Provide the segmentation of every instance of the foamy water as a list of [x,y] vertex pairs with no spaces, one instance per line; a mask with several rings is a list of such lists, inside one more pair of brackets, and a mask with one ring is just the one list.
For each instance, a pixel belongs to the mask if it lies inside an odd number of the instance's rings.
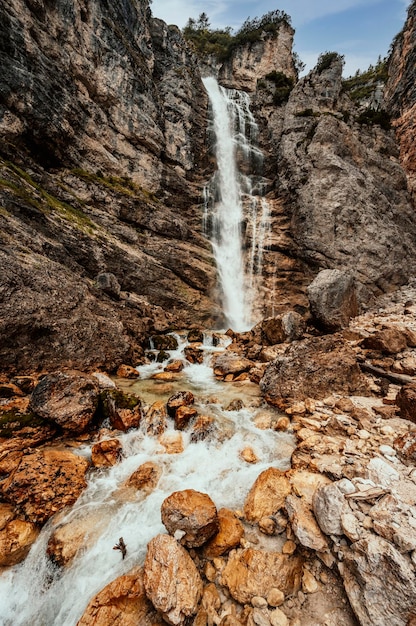
[[[261,471],[271,466],[283,469],[288,467],[294,439],[288,434],[258,429],[253,422],[255,415],[268,409],[252,406],[260,402],[253,392],[254,386],[247,384],[248,400],[245,396],[243,383],[237,386],[216,381],[208,364],[188,365],[183,372],[180,389],[204,389],[204,394],[197,395],[198,413],[214,417],[219,427],[219,435],[213,440],[190,443],[188,433],[182,432],[184,451],[179,454],[168,454],[157,439],[146,434],[144,423],[139,429],[120,434],[116,434],[123,447],[123,460],[114,467],[93,472],[86,490],[72,508],[50,520],[24,562],[4,572],[0,577],[0,623],[4,626],[75,626],[91,598],[109,582],[143,562],[148,541],[157,534],[165,531],[160,518],[160,508],[164,499],[174,491],[190,488],[208,493],[218,507],[241,508],[249,489]],[[89,530],[81,548],[71,565],[61,569],[52,565],[46,555],[46,548],[50,535],[58,525],[78,521]],[[156,489],[147,496],[142,492],[126,492],[121,485],[145,461],[152,461],[161,468],[162,474]],[[253,408],[244,408],[238,411],[227,411],[223,408],[232,396],[241,398]],[[240,451],[247,446],[251,446],[260,461],[252,466],[241,459]],[[127,548],[126,559],[122,560],[120,552],[112,548],[122,536]],[[186,343],[182,341],[179,349],[171,356],[180,356]],[[141,370],[142,376],[150,376],[151,368],[147,366]],[[167,434],[177,434],[170,419]],[[90,453],[89,445],[78,451],[86,456]],[[137,385],[151,384],[149,380],[142,379]],[[217,397],[211,403],[206,397],[213,394]],[[213,349],[207,345],[207,360]],[[221,401],[225,390],[226,402]]]

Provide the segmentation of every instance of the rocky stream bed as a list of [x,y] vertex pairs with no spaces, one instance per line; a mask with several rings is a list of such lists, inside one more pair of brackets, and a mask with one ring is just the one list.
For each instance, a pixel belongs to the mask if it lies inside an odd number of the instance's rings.
[[137,368],[122,366],[115,375],[62,371],[5,379],[1,382],[0,507],[1,620],[3,624],[133,625],[162,624],[289,626],[374,625],[404,626],[416,623],[416,426],[416,285],[411,284],[392,294],[382,296],[369,311],[338,324],[337,332],[319,332],[293,311],[262,322],[247,333],[203,333],[198,331],[153,337],[153,358]]

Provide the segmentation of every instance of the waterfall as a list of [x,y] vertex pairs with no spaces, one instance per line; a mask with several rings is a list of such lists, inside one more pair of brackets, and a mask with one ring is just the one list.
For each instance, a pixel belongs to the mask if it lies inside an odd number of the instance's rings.
[[[245,331],[253,325],[253,302],[258,294],[258,278],[261,274],[261,265],[266,236],[270,222],[266,198],[260,198],[266,189],[260,175],[264,157],[257,146],[258,127],[250,110],[250,97],[244,92],[219,86],[215,78],[207,77],[203,81],[209,97],[212,115],[209,128],[215,138],[215,153],[217,161],[217,170],[204,193],[205,210],[204,215],[205,231],[211,240],[217,267],[222,304],[226,324],[236,331]],[[251,236],[251,246],[246,245]]]

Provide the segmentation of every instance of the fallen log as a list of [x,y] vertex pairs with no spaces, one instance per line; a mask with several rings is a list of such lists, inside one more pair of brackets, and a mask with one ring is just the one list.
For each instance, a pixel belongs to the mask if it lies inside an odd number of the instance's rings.
[[363,362],[359,364],[362,370],[375,375],[376,376],[383,377],[396,384],[401,385],[412,383],[416,383],[416,379],[411,376],[387,371],[379,367],[374,366],[367,362]]

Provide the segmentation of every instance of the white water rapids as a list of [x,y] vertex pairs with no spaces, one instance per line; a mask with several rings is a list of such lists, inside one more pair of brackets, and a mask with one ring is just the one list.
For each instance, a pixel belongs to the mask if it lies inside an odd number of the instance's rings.
[[[259,414],[274,410],[262,407],[257,386],[251,383],[222,383],[215,380],[209,361],[215,349],[208,341],[205,347],[206,360],[202,365],[187,364],[179,381],[172,383],[153,381],[149,377],[165,365],[156,363],[140,368],[142,378],[138,381],[124,381],[125,390],[137,393],[149,404],[157,399],[166,399],[178,389],[191,389],[195,395],[199,414],[213,416],[220,429],[214,440],[191,443],[187,432],[182,432],[184,451],[179,454],[168,454],[157,438],[146,434],[144,426],[126,433],[108,432],[103,438],[117,437],[123,445],[122,462],[111,468],[92,471],[87,488],[72,508],[52,518],[43,529],[39,538],[22,564],[4,570],[0,577],[0,625],[7,626],[75,626],[92,598],[109,582],[143,562],[148,541],[157,534],[165,531],[160,518],[160,508],[164,499],[174,491],[190,488],[210,494],[217,507],[241,508],[249,489],[261,471],[270,466],[287,468],[294,443],[290,434],[258,429],[253,421]],[[70,522],[77,523],[88,533],[71,565],[61,568],[52,565],[46,554],[48,540],[56,527]],[[162,475],[156,488],[149,494],[128,492],[120,486],[140,465],[150,460],[161,467]],[[247,446],[251,446],[260,461],[252,466],[241,459],[240,451]],[[236,411],[223,410],[236,397],[242,398],[247,408]],[[128,551],[123,561],[120,552],[112,548],[122,536]],[[183,350],[186,345],[185,337],[180,337],[180,349],[170,354],[171,358],[183,358]],[[88,457],[90,453],[90,445],[83,445],[77,452]],[[171,419],[168,433],[175,433]]]
[[[217,170],[205,191],[205,221],[207,233],[211,240],[217,266],[222,305],[226,325],[239,332],[247,330],[253,326],[253,302],[258,296],[258,288],[261,281],[263,252],[270,226],[270,218],[267,201],[264,197],[265,185],[260,174],[264,157],[257,145],[258,127],[250,109],[250,100],[248,94],[242,91],[221,87],[213,76],[203,80],[211,105],[211,130],[215,139],[215,152],[217,163]],[[247,238],[251,236],[251,246],[247,245]]]

